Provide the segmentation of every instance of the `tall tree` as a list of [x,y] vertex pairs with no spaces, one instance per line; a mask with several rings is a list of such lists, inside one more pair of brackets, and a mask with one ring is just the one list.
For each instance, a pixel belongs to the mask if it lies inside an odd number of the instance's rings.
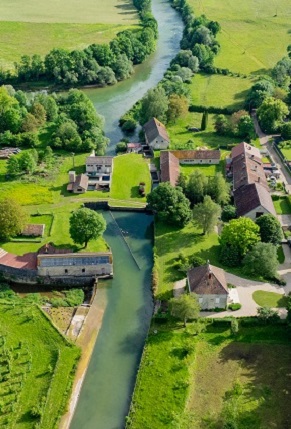
[[262,104],[257,111],[258,118],[261,126],[264,131],[268,133],[272,133],[277,131],[280,125],[289,113],[289,110],[286,104],[281,100],[276,99],[271,97],[264,99]]
[[259,231],[259,226],[249,218],[241,217],[240,218],[231,220],[228,224],[225,225],[222,231],[220,238],[220,242],[221,246],[231,246],[237,248],[239,251],[241,256],[243,256],[260,240]]
[[175,298],[171,299],[171,314],[176,318],[184,322],[184,327],[186,327],[186,324],[189,319],[198,319],[200,310],[200,308],[196,294],[182,294],[179,298]]
[[277,247],[270,243],[257,243],[246,255],[243,260],[244,270],[248,273],[265,277],[266,278],[272,278],[276,276],[279,263],[277,257]]
[[282,228],[280,223],[276,217],[270,214],[266,214],[259,217],[256,222],[258,226],[259,224],[260,230],[260,234],[262,242],[269,243],[276,245],[280,244],[280,243],[283,238],[283,233]]
[[202,116],[201,125],[201,131],[203,131],[207,129],[208,121],[208,111],[204,111]]
[[206,192],[207,186],[207,179],[206,177],[201,170],[197,169],[196,169],[190,174],[186,189],[186,194],[190,201],[194,204],[198,203],[203,201],[203,198]]
[[141,101],[140,120],[141,124],[145,124],[147,121],[153,117],[155,117],[162,122],[166,121],[166,114],[168,110],[168,104],[169,104],[167,96],[163,87],[159,86],[149,90],[146,94]]
[[81,245],[84,244],[85,249],[87,246],[89,241],[99,238],[102,235],[106,228],[106,221],[102,215],[92,210],[85,208],[80,208],[72,213],[70,217],[70,235],[74,242]]
[[203,203],[200,203],[194,206],[192,216],[193,214],[193,219],[202,229],[204,234],[208,234],[213,231],[218,222],[218,220],[221,214],[221,207],[213,201],[210,196],[205,196]]
[[14,200],[8,198],[0,201],[0,240],[6,240],[10,237],[17,235],[21,232],[25,224],[26,219],[26,215],[22,207]]
[[188,112],[189,104],[188,99],[184,96],[180,96],[176,94],[172,94],[169,98],[169,102],[167,114],[168,121],[170,121],[175,122],[179,117],[184,116]]
[[209,178],[208,183],[207,189],[207,193],[219,204],[223,206],[227,204],[230,200],[230,184],[226,182],[221,172],[215,174],[215,176]]

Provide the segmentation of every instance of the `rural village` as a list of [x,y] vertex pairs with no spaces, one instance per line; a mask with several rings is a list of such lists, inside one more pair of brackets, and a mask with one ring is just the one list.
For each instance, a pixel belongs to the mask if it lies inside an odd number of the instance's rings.
[[48,4],[28,0],[24,6],[17,0],[13,5],[4,0],[0,7],[3,40],[0,47],[0,429],[291,429],[291,405],[289,384],[291,357],[291,6],[287,0],[246,2],[202,0],[110,0],[106,2],[85,0],[81,7],[76,0],[65,1],[62,10],[56,0]]

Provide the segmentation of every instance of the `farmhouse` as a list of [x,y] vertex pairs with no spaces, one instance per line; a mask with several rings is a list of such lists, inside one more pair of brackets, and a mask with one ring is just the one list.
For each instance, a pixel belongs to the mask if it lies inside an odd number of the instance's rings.
[[189,293],[195,293],[198,297],[199,303],[202,310],[211,310],[217,308],[226,308],[227,304],[228,294],[229,294],[226,280],[224,270],[214,266],[212,266],[209,262],[205,265],[190,269],[187,274]]
[[171,151],[161,151],[160,158],[161,182],[170,182],[172,186],[176,186],[180,173],[180,164],[193,165],[200,164],[219,164],[221,155],[219,150],[175,150]]
[[260,151],[256,148],[244,142],[232,149],[232,160],[230,168],[233,178],[233,190],[234,202],[237,209],[238,216],[244,216],[255,220],[260,216],[264,214],[271,214],[276,215],[275,210],[271,196],[269,192],[269,188],[261,157]]
[[96,190],[100,189],[110,189],[111,185],[113,169],[113,157],[107,156],[95,156],[94,150],[91,155],[86,159],[86,173],[89,178],[89,186],[95,188]]
[[159,121],[155,118],[152,118],[145,124],[143,128],[145,135],[145,139],[146,143],[150,148],[152,151],[158,149],[167,149],[169,145],[170,141],[170,139],[167,131],[165,126]]
[[141,153],[143,149],[142,144],[140,143],[128,143],[127,146],[127,153]]
[[70,171],[69,174],[69,183],[67,187],[67,191],[77,194],[85,193],[88,189],[89,180],[87,175],[83,174],[77,175],[76,177],[76,173],[74,171]]

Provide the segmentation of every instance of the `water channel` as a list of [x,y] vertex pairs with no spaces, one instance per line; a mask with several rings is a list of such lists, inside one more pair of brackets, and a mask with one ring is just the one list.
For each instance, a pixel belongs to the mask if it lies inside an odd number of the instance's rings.
[[[82,388],[70,429],[122,429],[124,425],[124,418],[128,411],[135,382],[136,374],[152,313],[152,300],[150,288],[150,277],[152,265],[152,217],[145,214],[122,212],[103,212],[107,222],[105,237],[113,252],[114,262],[114,279],[101,283],[101,290],[107,303],[102,324]],[[85,90],[87,94],[93,102],[97,111],[105,117],[105,132],[111,141],[107,154],[114,154],[114,146],[120,139],[122,133],[118,126],[118,120],[148,89],[156,85],[163,75],[172,59],[178,51],[183,27],[180,16],[170,6],[168,0],[152,0],[152,8],[159,25],[159,38],[156,52],[143,64],[137,67],[133,77],[112,87]],[[129,246],[134,256],[129,252]],[[121,230],[126,239],[122,237]]]

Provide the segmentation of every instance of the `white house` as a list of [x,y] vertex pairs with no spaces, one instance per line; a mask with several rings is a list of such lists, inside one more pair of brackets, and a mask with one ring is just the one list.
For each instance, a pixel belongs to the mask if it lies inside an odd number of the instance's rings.
[[147,122],[144,126],[143,128],[145,135],[145,140],[147,145],[153,150],[167,149],[169,147],[170,139],[165,126],[159,121],[155,118],[153,118]]

